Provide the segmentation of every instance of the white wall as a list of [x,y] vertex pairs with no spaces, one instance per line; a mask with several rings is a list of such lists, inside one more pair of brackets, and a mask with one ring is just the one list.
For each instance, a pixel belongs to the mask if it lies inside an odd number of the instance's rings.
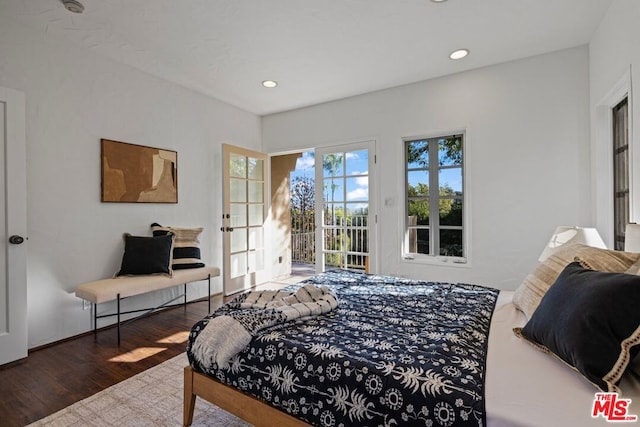
[[[28,244],[28,292],[29,348],[34,347],[91,330],[90,310],[83,310],[81,301],[72,294],[77,283],[111,276],[119,268],[122,252],[122,232],[149,236],[151,222],[180,226],[205,226],[202,241],[203,258],[210,264],[221,266],[222,241],[219,234],[221,211],[221,142],[259,150],[261,142],[259,117],[120,64],[109,61],[91,52],[9,22],[0,17],[0,85],[21,90],[26,94],[27,112]],[[100,202],[100,138],[105,138],[178,151],[179,204],[104,204]],[[175,292],[166,292],[162,295],[128,301],[129,305],[143,306],[157,302]],[[192,297],[205,296],[206,284],[200,283]],[[221,292],[221,279],[215,279],[214,291]]]
[[[588,49],[585,46],[507,63],[284,113],[263,117],[263,145],[266,152],[275,153],[374,138],[377,142],[378,163],[379,237],[378,272],[434,280],[480,283],[506,289],[514,289],[535,265],[542,248],[557,225],[591,225],[589,115]],[[467,200],[471,208],[471,267],[432,266],[401,260],[400,252],[402,234],[403,190],[402,137],[451,131],[466,130],[466,148]],[[385,207],[382,201],[391,198],[393,206]]]
[[[203,225],[202,254],[210,264],[221,265],[220,219],[220,144],[224,142],[273,153],[372,139],[377,140],[379,187],[379,272],[435,280],[481,283],[513,290],[532,267],[551,232],[559,224],[591,225],[595,219],[591,213],[600,200],[590,198],[589,86],[593,101],[606,92],[639,56],[631,47],[640,35],[632,24],[637,21],[639,5],[632,0],[616,0],[590,46],[591,60],[585,46],[266,117],[261,130],[261,118],[196,93],[18,25],[0,17],[0,85],[25,91],[27,104],[29,262],[28,273],[29,348],[34,347],[90,330],[90,313],[72,293],[76,283],[109,276],[118,268],[122,251],[121,233],[148,234],[150,222],[183,226]],[[471,211],[471,268],[442,267],[411,263],[400,259],[402,200],[402,137],[466,129],[467,190]],[[101,137],[178,151],[179,204],[100,204],[99,141]],[[136,305],[152,304],[172,293],[131,301]],[[627,43],[632,53],[612,52],[611,43]],[[382,201],[391,198],[394,206],[384,207]],[[204,283],[193,297],[204,295]],[[217,278],[214,291],[221,291],[221,281]]]
[[640,80],[640,50],[637,46],[640,42],[640,2],[633,0],[614,0],[592,39],[589,47],[590,55],[590,82],[591,104],[591,139],[593,155],[593,190],[595,195],[593,209],[596,215],[596,221],[606,243],[611,246],[613,239],[612,153],[610,119],[610,103],[615,101],[625,91],[632,93],[629,100],[631,131],[630,137],[632,162],[633,166],[631,180],[632,213],[631,222],[640,222],[640,162],[640,134],[634,131],[634,124],[640,123],[640,107],[635,101],[637,97],[637,85]]

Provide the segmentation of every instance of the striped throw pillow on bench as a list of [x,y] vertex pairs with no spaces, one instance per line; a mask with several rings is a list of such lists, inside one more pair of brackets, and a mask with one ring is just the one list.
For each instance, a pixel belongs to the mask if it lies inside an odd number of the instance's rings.
[[173,251],[172,269],[177,270],[181,269],[198,268],[206,266],[201,261],[201,254],[199,246],[199,237],[203,230],[203,227],[191,228],[164,226],[154,222],[151,226],[153,236],[161,236],[172,232],[175,236]]

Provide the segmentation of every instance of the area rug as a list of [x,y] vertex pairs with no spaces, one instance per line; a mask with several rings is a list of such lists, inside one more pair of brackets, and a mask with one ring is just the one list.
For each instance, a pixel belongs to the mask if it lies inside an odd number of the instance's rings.
[[[99,426],[103,427],[112,426],[140,427],[147,426],[182,426],[183,414],[183,368],[189,364],[184,353],[147,370],[29,425],[34,426],[60,427]],[[192,426],[248,427],[248,423],[197,397]]]

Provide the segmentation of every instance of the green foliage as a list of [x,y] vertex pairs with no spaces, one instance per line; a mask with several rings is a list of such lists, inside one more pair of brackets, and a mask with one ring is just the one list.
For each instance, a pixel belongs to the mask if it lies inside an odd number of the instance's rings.
[[[430,212],[430,206],[428,198],[429,193],[429,189],[428,185],[420,183],[415,186],[408,185],[407,191],[410,202],[408,206],[408,215],[418,217],[418,224],[424,224],[428,223]],[[454,196],[459,196],[450,186],[446,185],[439,188],[439,216],[442,222],[452,215],[461,215],[461,206],[459,199],[455,199]]]
[[[411,234],[415,247],[411,248],[419,253],[429,253],[429,233],[434,230],[438,230],[439,255],[450,256],[463,256],[462,231],[458,229],[448,229],[447,226],[458,227],[463,226],[463,213],[462,192],[456,192],[447,183],[439,187],[437,200],[438,218],[431,218],[431,210],[434,206],[430,202],[429,187],[428,183],[408,184],[407,190],[409,225]],[[462,135],[452,135],[448,137],[410,141],[406,145],[407,166],[413,171],[425,170],[429,173],[438,173],[437,169],[448,168],[456,168],[461,169],[463,160],[462,151]]]
[[342,165],[343,155],[338,153],[334,153],[323,156],[323,169],[327,171],[332,177],[336,175]]
[[[351,238],[338,230],[327,230],[326,234],[325,244],[327,250],[334,250],[343,252],[351,247]],[[329,266],[341,267],[345,267],[345,253],[325,253],[325,264]]]
[[462,164],[462,137],[463,136],[459,135],[454,136],[442,139],[439,142],[440,147],[439,148],[440,152],[444,154],[443,158],[440,164],[454,164],[458,165]]
[[[341,168],[342,167],[343,155],[338,153],[334,153],[323,156],[323,169],[328,172],[331,177],[334,177]],[[338,186],[331,181],[330,185],[325,184],[324,186],[326,190],[329,186],[331,190],[331,201],[335,201],[335,191]]]
[[[440,158],[439,165],[447,164],[449,165],[453,164],[458,165],[462,164],[462,135],[455,135],[444,138],[438,139]],[[408,163],[416,163],[426,167],[428,164],[428,158],[429,144],[425,139],[421,141],[413,141],[407,145],[407,159]]]

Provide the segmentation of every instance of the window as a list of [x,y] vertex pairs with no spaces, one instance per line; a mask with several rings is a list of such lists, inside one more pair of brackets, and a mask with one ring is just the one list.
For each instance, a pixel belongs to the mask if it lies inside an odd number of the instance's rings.
[[619,250],[624,250],[625,238],[624,234],[626,225],[629,221],[630,213],[629,163],[628,117],[628,101],[626,97],[612,109],[613,139],[613,160],[614,210],[614,249]]
[[463,181],[463,134],[452,134],[432,138],[404,139],[406,173],[405,178],[406,217],[404,253],[406,258],[442,257],[451,259],[456,262],[465,262],[466,253],[463,229],[463,206],[464,202]]

